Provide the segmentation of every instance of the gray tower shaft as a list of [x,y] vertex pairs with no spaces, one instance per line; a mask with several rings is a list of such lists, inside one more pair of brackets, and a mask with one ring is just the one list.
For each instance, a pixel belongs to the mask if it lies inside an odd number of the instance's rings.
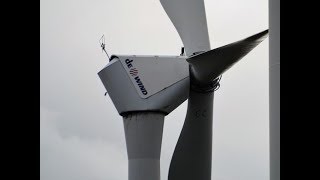
[[158,112],[134,112],[123,116],[125,133],[127,149],[129,164],[128,162],[128,180],[160,180],[160,161],[161,147],[163,128],[164,118],[165,114]]
[[270,141],[270,180],[280,180],[280,0],[269,0],[269,34],[270,32],[269,41],[269,115],[270,121],[269,125]]

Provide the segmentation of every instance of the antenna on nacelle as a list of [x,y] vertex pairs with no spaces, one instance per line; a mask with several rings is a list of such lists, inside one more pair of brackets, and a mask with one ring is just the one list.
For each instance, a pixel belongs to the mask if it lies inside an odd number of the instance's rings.
[[104,35],[100,38],[99,43],[100,41],[100,45],[102,49],[102,51],[104,51],[105,52],[109,60],[110,58],[106,50],[105,49],[105,39]]
[[181,51],[180,56],[184,56],[185,54],[184,47],[181,47]]

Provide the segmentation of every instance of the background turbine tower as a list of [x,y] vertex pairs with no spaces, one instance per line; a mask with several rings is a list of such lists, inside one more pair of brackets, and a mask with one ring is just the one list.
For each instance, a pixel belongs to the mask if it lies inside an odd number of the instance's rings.
[[270,180],[280,180],[280,0],[269,0],[269,25],[270,29],[269,48],[269,111],[269,115],[270,121],[269,125],[270,143]]

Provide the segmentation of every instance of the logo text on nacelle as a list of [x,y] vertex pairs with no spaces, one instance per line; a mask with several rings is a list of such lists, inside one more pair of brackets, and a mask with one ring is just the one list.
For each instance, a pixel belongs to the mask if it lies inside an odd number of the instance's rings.
[[127,66],[130,71],[129,71],[132,77],[133,76],[135,80],[135,81],[140,89],[142,93],[142,94],[147,95],[148,93],[143,84],[139,76],[138,75],[138,70],[135,68],[133,68],[133,63],[132,65],[133,60],[127,59],[126,58],[125,62]]

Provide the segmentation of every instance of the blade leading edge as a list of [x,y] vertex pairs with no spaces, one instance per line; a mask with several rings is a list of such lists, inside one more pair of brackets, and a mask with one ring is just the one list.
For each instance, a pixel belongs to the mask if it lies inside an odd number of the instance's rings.
[[160,0],[161,3],[164,9],[177,30],[186,50],[186,55],[190,56],[194,53],[198,52],[202,52],[210,50],[210,45],[208,32],[206,16],[204,4],[204,0]]

